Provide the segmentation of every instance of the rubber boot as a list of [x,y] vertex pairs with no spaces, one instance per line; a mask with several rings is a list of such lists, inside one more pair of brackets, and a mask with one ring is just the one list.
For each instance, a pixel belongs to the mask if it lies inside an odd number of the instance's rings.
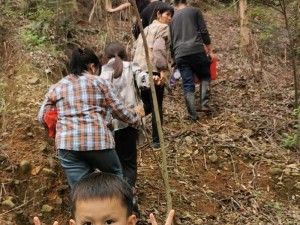
[[189,92],[185,94],[185,100],[189,115],[189,119],[193,121],[194,123],[197,119],[198,121],[197,111],[196,113],[195,98],[195,93],[191,92]]
[[210,97],[210,89],[209,91],[210,85],[210,81],[202,81],[200,87],[201,103],[201,111],[206,111],[210,110],[209,106],[208,105]]

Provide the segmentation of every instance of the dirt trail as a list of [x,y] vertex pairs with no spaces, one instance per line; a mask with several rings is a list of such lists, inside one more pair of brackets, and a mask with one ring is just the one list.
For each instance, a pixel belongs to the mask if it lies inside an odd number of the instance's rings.
[[[295,122],[291,115],[291,108],[293,92],[288,67],[279,60],[265,57],[267,67],[258,74],[253,72],[254,61],[241,55],[238,46],[238,25],[236,17],[228,12],[207,12],[205,16],[214,44],[215,52],[219,58],[218,69],[218,79],[212,83],[212,112],[208,114],[199,113],[200,121],[196,123],[191,123],[183,119],[187,111],[183,100],[180,81],[172,94],[166,92],[164,108],[164,136],[169,145],[167,149],[170,182],[177,224],[296,224],[300,221],[299,200],[300,165],[297,153],[279,147],[284,134],[292,130]],[[34,62],[41,59],[38,54],[22,52],[22,57],[11,61],[14,75],[8,76],[1,74],[0,82],[10,82],[11,86],[4,90],[11,102],[7,102],[6,129],[0,136],[1,145],[0,149],[1,189],[0,193],[1,203],[0,224],[31,224],[31,218],[38,214],[47,225],[55,218],[65,225],[69,217],[69,191],[65,176],[56,159],[53,140],[46,137],[46,130],[37,123],[36,115],[44,95],[50,84],[59,79],[61,74],[46,74],[44,68],[36,68]],[[155,212],[160,220],[164,219],[166,208],[163,183],[154,160],[153,153],[145,143],[139,147],[139,164],[137,189],[141,213],[140,224],[146,224],[146,218],[150,212]],[[81,34],[85,41],[90,45],[98,43],[97,37],[92,34]],[[155,152],[159,159],[161,153]]]

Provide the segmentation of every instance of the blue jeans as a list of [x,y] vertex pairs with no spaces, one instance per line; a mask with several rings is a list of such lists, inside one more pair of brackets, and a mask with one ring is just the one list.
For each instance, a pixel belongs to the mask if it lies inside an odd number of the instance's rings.
[[208,57],[205,52],[201,52],[201,53],[194,54],[181,57],[175,59],[176,63],[177,66],[180,72],[182,78],[183,88],[184,94],[191,92],[195,93],[195,77],[194,79],[195,73],[200,82],[205,81],[211,81],[210,72],[210,65],[211,63]]
[[62,167],[66,173],[69,186],[73,189],[74,185],[83,177],[88,174],[93,172],[95,169],[99,169],[100,171],[105,172],[111,173],[123,178],[121,163],[120,162],[116,152],[114,149],[99,150],[91,151],[78,151],[66,150],[58,149],[58,157],[60,161]]

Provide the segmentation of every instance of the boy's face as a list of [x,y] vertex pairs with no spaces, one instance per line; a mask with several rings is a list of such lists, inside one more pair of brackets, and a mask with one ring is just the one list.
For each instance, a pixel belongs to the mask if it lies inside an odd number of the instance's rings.
[[70,220],[70,225],[111,225],[109,224],[116,225],[136,225],[136,215],[127,216],[127,210],[122,204],[120,199],[116,197],[111,199],[110,198],[104,199],[95,199],[84,201],[78,201],[76,204],[75,218],[76,222],[74,220]]

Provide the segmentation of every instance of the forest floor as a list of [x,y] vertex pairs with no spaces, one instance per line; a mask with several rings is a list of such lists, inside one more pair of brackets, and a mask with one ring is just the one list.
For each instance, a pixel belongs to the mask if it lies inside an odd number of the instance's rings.
[[[164,137],[167,144],[167,159],[173,206],[176,211],[176,220],[177,224],[300,224],[300,167],[299,152],[281,147],[282,141],[296,131],[299,120],[292,115],[294,94],[289,62],[279,57],[262,54],[255,44],[254,38],[252,47],[244,55],[239,48],[239,35],[238,18],[229,11],[209,11],[204,14],[214,45],[215,53],[218,57],[218,76],[211,86],[211,113],[199,112],[200,120],[195,124],[183,119],[187,112],[182,94],[181,81],[177,80],[177,87],[170,93],[165,91],[164,108]],[[16,38],[24,18],[20,16],[16,21],[7,14],[2,14],[0,20],[0,66],[0,100],[4,110],[0,114],[1,124],[0,143],[0,225],[23,225],[32,224],[32,219],[36,214],[48,225],[55,219],[66,225],[69,218],[69,192],[64,171],[60,167],[55,154],[54,141],[47,137],[47,132],[37,121],[37,113],[49,86],[61,78],[62,70],[54,66],[58,59],[65,64],[66,58],[54,56],[49,52],[25,50]],[[160,222],[164,220],[166,213],[166,202],[164,186],[155,158],[161,159],[160,151],[153,152],[145,142],[139,146],[137,193],[141,212],[139,224],[147,224],[147,218],[150,212],[155,212]],[[114,39],[114,36],[104,35],[103,30],[113,29],[130,47],[130,21],[104,20],[96,23],[83,28],[82,22],[77,24],[77,39],[101,52],[105,43]],[[150,117],[147,121],[149,135]]]

